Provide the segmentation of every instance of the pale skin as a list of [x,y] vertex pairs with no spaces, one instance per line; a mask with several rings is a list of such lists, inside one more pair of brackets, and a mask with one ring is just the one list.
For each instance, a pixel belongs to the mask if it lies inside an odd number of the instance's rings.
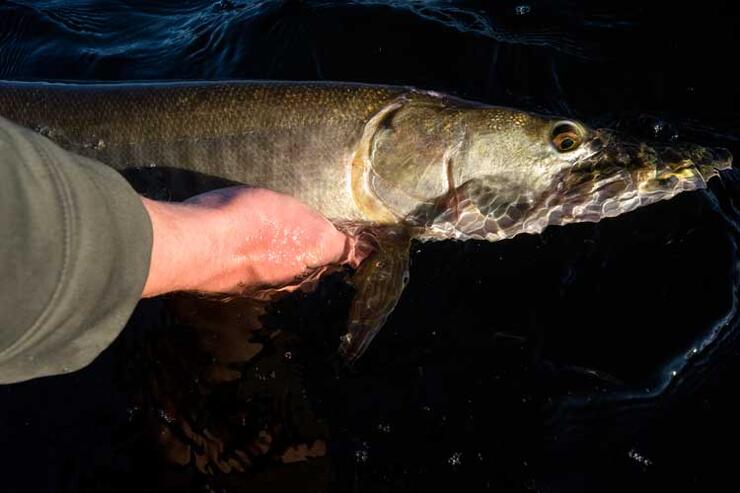
[[207,293],[246,294],[265,288],[277,288],[295,283],[314,270],[327,265],[349,265],[355,268],[369,252],[355,240],[339,231],[325,218],[303,203],[289,196],[264,189],[244,187],[232,187],[202,194],[180,203],[154,201],[142,197],[142,201],[151,219],[153,231],[153,243],[149,274],[142,295],[148,297],[176,291],[191,291]]

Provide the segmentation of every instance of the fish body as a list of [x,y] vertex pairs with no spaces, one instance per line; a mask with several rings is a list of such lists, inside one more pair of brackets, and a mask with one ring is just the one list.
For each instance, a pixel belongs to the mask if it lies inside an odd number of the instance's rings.
[[[366,122],[405,89],[355,84],[244,82],[200,82],[193,83],[91,84],[0,83],[0,114],[15,122],[41,132],[68,150],[93,158],[121,170],[153,168],[177,169],[267,188],[295,196],[331,219],[364,220],[365,216],[352,198],[348,180],[348,167]],[[202,191],[196,183],[164,183],[163,188],[191,194]]]
[[364,352],[400,297],[408,275],[408,248],[410,240],[478,239],[496,241],[522,233],[538,233],[548,226],[609,218],[682,192],[704,188],[707,180],[732,164],[728,151],[691,145],[654,146],[624,138],[606,129],[592,129],[582,122],[482,104],[408,87],[322,82],[205,82],[82,84],[0,82],[0,115],[42,133],[66,149],[99,160],[123,172],[140,192],[160,198],[182,198],[230,183],[243,183],[289,194],[312,206],[340,227],[369,232],[377,250],[354,274],[356,294],[350,310],[349,330],[341,349],[350,361]]

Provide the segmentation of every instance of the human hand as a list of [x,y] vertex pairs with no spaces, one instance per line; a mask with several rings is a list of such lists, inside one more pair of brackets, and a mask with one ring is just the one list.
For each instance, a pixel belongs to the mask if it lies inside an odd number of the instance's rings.
[[174,291],[192,291],[239,294],[266,288],[285,286],[323,266],[347,264],[356,267],[369,252],[357,240],[340,232],[320,214],[298,200],[286,195],[259,188],[233,187],[201,194],[181,203],[160,202],[147,199],[142,199],[152,221],[154,237],[150,270],[143,294],[144,298]]

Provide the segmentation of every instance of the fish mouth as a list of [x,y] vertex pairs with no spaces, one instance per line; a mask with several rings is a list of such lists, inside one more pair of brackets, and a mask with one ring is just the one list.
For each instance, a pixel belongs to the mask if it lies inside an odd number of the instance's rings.
[[621,142],[616,143],[601,131],[594,151],[560,177],[554,192],[547,194],[540,206],[534,209],[523,225],[524,232],[538,232],[548,225],[560,225],[577,222],[597,222],[604,218],[613,217],[659,201],[670,199],[680,193],[706,188],[708,181],[723,171],[732,167],[732,155],[727,149],[706,147],[690,144],[671,146]]
[[468,184],[456,195],[454,203],[446,202],[446,208],[429,223],[429,232],[426,236],[431,239],[449,238],[497,241],[523,233],[538,234],[548,226],[584,222],[597,222],[603,219],[617,216],[656,202],[669,199],[680,193],[707,188],[707,182],[732,166],[732,155],[727,149],[706,147],[690,144],[670,146],[638,143],[621,140],[604,130],[596,131],[582,158],[556,176],[546,191],[536,196],[523,190],[516,193],[516,199],[496,205],[495,193],[507,189],[498,184],[488,186],[483,180]]
[[657,148],[655,152],[659,157],[660,164],[656,169],[656,176],[647,182],[645,186],[660,190],[661,185],[671,180],[679,182],[683,179],[694,179],[701,178],[705,184],[713,177],[719,176],[719,172],[732,168],[732,156],[729,150],[722,148],[709,148],[692,145],[688,145],[678,148]]

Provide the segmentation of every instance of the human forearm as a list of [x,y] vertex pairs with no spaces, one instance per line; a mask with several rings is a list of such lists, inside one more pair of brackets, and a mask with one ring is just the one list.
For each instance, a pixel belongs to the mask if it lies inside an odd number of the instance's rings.
[[[169,292],[193,290],[203,283],[203,272],[206,267],[205,262],[211,241],[210,236],[213,227],[207,213],[199,208],[180,203],[163,202],[142,198],[144,206],[148,213],[152,224],[153,236],[152,250],[149,266],[149,272],[142,296],[150,297]],[[213,255],[212,262],[218,261],[218,255]]]
[[263,287],[275,287],[287,284],[315,269],[330,264],[344,264],[356,265],[367,253],[354,240],[339,232],[322,216],[291,197],[262,189],[242,187],[234,187],[203,194],[183,203],[169,203],[142,199],[151,219],[153,230],[153,245],[149,274],[142,296],[147,297],[173,291],[195,291],[217,293],[247,293]]

